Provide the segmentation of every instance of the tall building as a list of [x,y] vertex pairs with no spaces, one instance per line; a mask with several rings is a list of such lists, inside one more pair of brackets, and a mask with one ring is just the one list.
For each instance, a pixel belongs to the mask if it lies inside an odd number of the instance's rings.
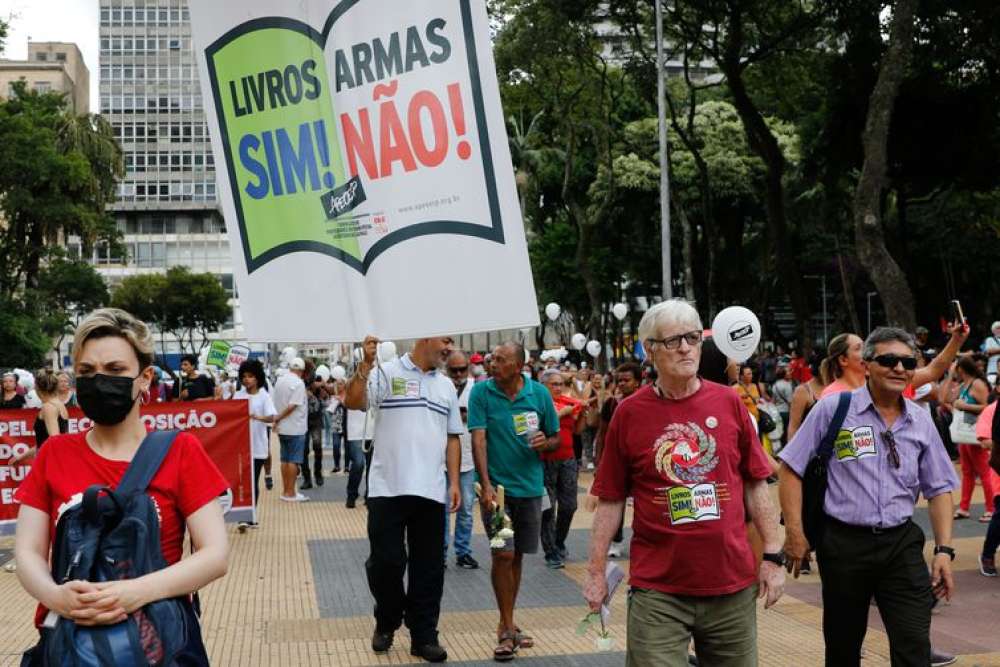
[[[229,242],[216,192],[216,173],[192,43],[189,11],[186,0],[100,0],[100,113],[108,120],[124,152],[126,174],[112,210],[123,236],[128,257],[113,257],[106,247],[96,247],[89,258],[112,287],[129,275],[160,272],[179,264],[194,271],[216,273],[223,287],[235,297]],[[234,297],[234,321],[217,337],[241,339]],[[70,251],[80,255],[80,239],[70,239]],[[168,344],[168,350],[180,352],[180,346]]]
[[17,81],[24,81],[28,89],[40,92],[57,92],[65,94],[69,108],[79,114],[88,113],[90,109],[89,98],[90,75],[77,44],[60,42],[32,42],[28,41],[28,60],[0,60],[0,99],[6,99],[10,96],[13,84]]

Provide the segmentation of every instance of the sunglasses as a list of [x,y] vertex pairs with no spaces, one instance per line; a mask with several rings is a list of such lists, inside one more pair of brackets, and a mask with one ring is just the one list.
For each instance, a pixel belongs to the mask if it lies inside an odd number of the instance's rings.
[[899,469],[901,464],[900,457],[896,445],[893,433],[888,430],[882,433],[882,437],[888,447],[889,458],[890,462],[895,469]]
[[889,369],[894,369],[898,364],[902,364],[904,370],[911,371],[915,369],[917,365],[917,359],[913,356],[904,356],[892,354],[884,354],[873,357],[873,360],[879,365]]
[[468,366],[464,366],[460,367],[448,367],[448,372],[454,374],[460,373],[464,373],[468,371]]

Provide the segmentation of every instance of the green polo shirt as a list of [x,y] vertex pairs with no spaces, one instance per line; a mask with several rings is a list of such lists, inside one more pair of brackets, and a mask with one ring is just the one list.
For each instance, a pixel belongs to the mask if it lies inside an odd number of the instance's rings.
[[530,429],[540,430],[550,438],[559,432],[559,421],[551,395],[544,386],[530,379],[525,380],[524,386],[513,401],[492,380],[475,384],[471,391],[468,410],[468,431],[486,430],[488,469],[493,486],[504,485],[506,495],[521,498],[533,498],[545,495],[543,463],[539,455],[526,444],[525,433]]

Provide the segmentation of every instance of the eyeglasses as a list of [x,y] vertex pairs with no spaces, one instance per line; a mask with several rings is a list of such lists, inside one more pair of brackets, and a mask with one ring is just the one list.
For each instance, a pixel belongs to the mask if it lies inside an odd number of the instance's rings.
[[448,373],[455,374],[464,373],[468,371],[468,365],[460,367],[448,367]]
[[674,350],[679,348],[682,340],[686,341],[688,345],[693,347],[699,344],[703,338],[703,332],[700,330],[693,331],[661,339],[648,338],[647,342],[662,344],[666,350]]
[[917,365],[917,359],[913,356],[904,356],[892,354],[882,354],[874,357],[872,360],[884,367],[890,369],[895,369],[897,365],[901,363],[904,369],[908,371],[914,370]]
[[890,462],[894,468],[899,469],[901,464],[900,457],[896,445],[893,433],[889,430],[882,433],[882,438],[888,447],[889,458]]

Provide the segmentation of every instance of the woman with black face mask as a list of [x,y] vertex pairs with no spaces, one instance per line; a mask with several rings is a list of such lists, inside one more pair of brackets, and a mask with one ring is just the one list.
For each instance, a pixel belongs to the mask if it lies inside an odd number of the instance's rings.
[[[140,406],[148,401],[153,372],[153,340],[146,325],[126,312],[115,309],[101,309],[88,316],[77,329],[73,346],[78,402],[94,427],[81,433],[52,434],[14,496],[20,504],[16,542],[17,575],[24,589],[40,603],[35,619],[37,627],[54,623],[59,616],[73,621],[78,626],[115,625],[154,601],[190,595],[226,573],[229,546],[218,497],[229,485],[196,438],[188,432],[179,433],[146,491],[158,508],[161,550],[167,567],[134,579],[100,582],[73,580],[59,585],[49,572],[50,537],[62,511],[81,502],[83,492],[94,484],[116,489],[148,433],[140,415]],[[194,553],[181,561],[185,530],[190,530]]]

